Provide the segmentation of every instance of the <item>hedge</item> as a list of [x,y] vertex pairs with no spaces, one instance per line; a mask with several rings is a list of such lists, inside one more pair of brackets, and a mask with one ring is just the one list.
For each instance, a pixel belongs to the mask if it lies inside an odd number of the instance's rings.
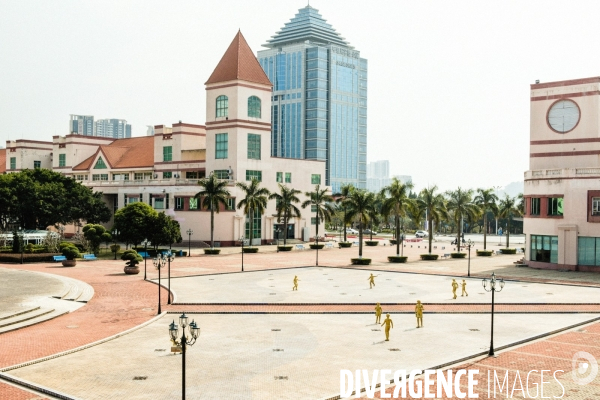
[[244,253],[257,253],[259,249],[258,247],[244,247],[243,250]]
[[352,257],[351,262],[353,265],[370,265],[371,261],[371,259],[369,258],[353,258]]
[[450,256],[452,258],[466,258],[467,254],[468,253],[463,253],[457,252],[459,253],[451,253]]
[[487,257],[492,256],[493,252],[492,250],[477,250],[476,252],[477,256],[483,256]]
[[291,251],[293,247],[294,246],[288,245],[280,245],[282,246],[277,246],[278,251],[284,251],[282,252]]
[[316,243],[314,244],[310,243],[312,244],[309,244],[310,248],[313,249],[322,249],[324,248],[324,244],[321,244],[321,243],[317,245]]
[[[23,258],[24,262],[50,262],[54,261],[52,256],[61,255],[60,253],[50,253],[32,254],[24,253]],[[0,262],[20,263],[21,259],[21,253],[2,253],[0,256]]]
[[437,254],[421,254],[420,256],[421,260],[437,260],[439,257],[439,255]]
[[348,248],[352,246],[352,242],[339,242],[338,244],[340,248]]
[[212,255],[216,255],[220,254],[221,249],[207,248],[204,249],[204,254]]
[[516,248],[502,248],[504,249],[500,249],[501,254],[516,254]]
[[406,263],[407,259],[407,256],[388,256],[388,261],[394,263]]
[[380,242],[375,240],[371,241],[369,240],[364,242],[367,246],[377,246],[379,243]]

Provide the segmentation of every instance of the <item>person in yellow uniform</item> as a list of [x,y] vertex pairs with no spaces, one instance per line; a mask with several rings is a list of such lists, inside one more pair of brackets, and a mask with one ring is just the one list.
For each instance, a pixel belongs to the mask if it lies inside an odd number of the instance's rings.
[[461,297],[463,296],[467,296],[468,298],[468,294],[466,290],[467,283],[466,283],[465,279],[463,279],[461,284],[462,288],[462,292]]
[[385,325],[385,329],[386,341],[389,341],[389,333],[391,328],[393,328],[393,322],[390,318],[390,313],[386,314],[386,318],[382,324],[380,325],[383,326]]
[[[368,279],[370,283],[370,288],[371,290],[374,285],[375,287],[375,282],[374,280],[376,276],[375,276],[371,273],[369,278]],[[378,274],[377,276],[379,276]]]
[[456,299],[457,297],[457,295],[456,290],[457,290],[459,285],[458,284],[455,280],[456,279],[452,279],[452,285],[453,299]]
[[293,290],[298,290],[298,282],[299,280],[297,276],[295,276],[293,281],[294,287],[293,285]]
[[417,303],[415,307],[415,313],[417,320],[417,328],[423,327],[423,314],[424,308],[420,300],[417,300]]
[[379,302],[378,304],[377,302],[375,309],[376,320],[376,324],[380,323],[382,321],[380,321],[382,313],[382,309]]

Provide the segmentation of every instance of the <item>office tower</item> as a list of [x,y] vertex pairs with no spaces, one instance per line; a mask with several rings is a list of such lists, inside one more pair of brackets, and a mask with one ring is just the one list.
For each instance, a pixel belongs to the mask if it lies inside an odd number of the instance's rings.
[[360,188],[366,188],[367,178],[366,169],[367,147],[367,60],[360,57],[360,52],[350,45],[331,25],[327,23],[315,8],[307,5],[264,45],[269,49],[257,52],[261,66],[274,86],[272,100],[272,133],[271,154],[276,157],[301,158],[326,161],[326,184],[331,186],[334,193],[339,191],[341,185],[350,183]]
[[75,115],[71,114],[69,124],[69,133],[88,136],[94,136],[94,116]]
[[95,122],[95,136],[105,137],[109,137],[117,139],[120,138],[131,138],[131,125],[126,123],[128,121],[121,119],[102,119]]

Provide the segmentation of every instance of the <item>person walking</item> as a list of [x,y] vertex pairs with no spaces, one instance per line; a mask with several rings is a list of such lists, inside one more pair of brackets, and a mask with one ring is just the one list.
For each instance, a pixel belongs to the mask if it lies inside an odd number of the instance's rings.
[[382,324],[380,325],[383,326],[385,325],[385,329],[386,341],[389,341],[389,333],[391,328],[393,328],[393,322],[390,318],[390,313],[386,314],[386,318]]
[[417,303],[415,307],[415,313],[417,320],[417,328],[423,327],[423,314],[424,308],[420,300],[417,300]]

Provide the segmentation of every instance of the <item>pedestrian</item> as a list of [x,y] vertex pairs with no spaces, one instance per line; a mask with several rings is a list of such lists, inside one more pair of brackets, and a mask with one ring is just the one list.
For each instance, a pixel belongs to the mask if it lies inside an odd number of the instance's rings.
[[390,313],[386,314],[386,318],[384,321],[381,325],[381,326],[385,325],[385,329],[386,341],[389,341],[389,333],[391,328],[393,328],[393,322],[390,318]]
[[458,284],[455,280],[456,279],[452,279],[452,285],[453,299],[456,299],[457,297],[457,295],[456,290],[457,290],[459,285]]
[[424,308],[420,300],[417,300],[417,303],[415,307],[415,313],[417,320],[417,328],[423,327],[423,314]]
[[467,283],[466,283],[465,279],[463,279],[461,284],[462,288],[462,292],[461,297],[463,296],[467,296],[468,298],[468,294],[466,290]]
[[380,320],[382,313],[382,309],[379,302],[378,304],[377,302],[375,309],[376,320],[376,324],[378,324],[381,322]]

